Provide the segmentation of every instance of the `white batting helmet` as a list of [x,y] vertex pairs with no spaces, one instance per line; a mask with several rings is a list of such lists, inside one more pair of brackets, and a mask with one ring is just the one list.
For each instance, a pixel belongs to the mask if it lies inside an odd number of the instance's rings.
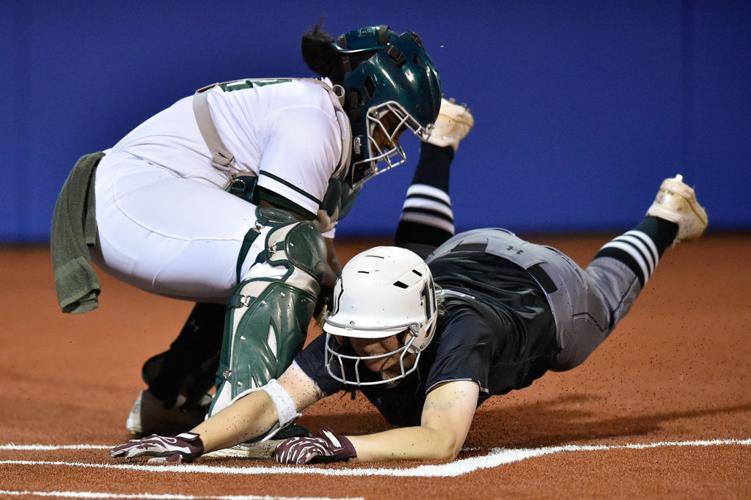
[[[437,314],[435,288],[430,270],[424,260],[414,253],[403,248],[382,246],[370,249],[355,256],[348,262],[335,286],[332,312],[326,319],[322,329],[326,332],[326,365],[330,375],[341,382],[356,385],[371,385],[390,382],[404,377],[416,369],[420,354],[430,343],[436,328]],[[396,350],[373,356],[360,356],[343,352],[343,346],[335,337],[370,339],[376,340],[386,338],[403,332],[407,333],[404,344]],[[399,353],[400,373],[393,377],[373,382],[360,381],[359,366],[361,361],[387,358]],[[412,367],[405,367],[405,357],[409,353],[417,355]],[[353,372],[354,379],[349,379],[346,372]],[[349,362],[351,370],[344,370]]]

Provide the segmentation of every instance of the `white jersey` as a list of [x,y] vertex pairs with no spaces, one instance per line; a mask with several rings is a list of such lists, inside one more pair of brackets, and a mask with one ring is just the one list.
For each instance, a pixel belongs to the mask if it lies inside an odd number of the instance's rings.
[[[242,80],[216,87],[208,91],[209,108],[218,133],[228,150],[234,154],[237,168],[241,171],[252,172],[258,176],[258,185],[280,195],[313,214],[317,213],[331,177],[339,165],[342,154],[342,125],[339,121],[328,91],[316,82],[292,79]],[[224,189],[229,183],[228,174],[212,167],[210,153],[194,119],[191,96],[183,99],[141,124],[113,147],[109,152],[126,153],[173,171],[182,177],[200,179]]]
[[[181,100],[144,122],[109,150],[96,169],[96,209],[98,240],[93,255],[99,265],[118,278],[148,291],[176,298],[198,301],[225,302],[238,282],[253,277],[279,279],[287,267],[255,266],[255,258],[263,249],[265,238],[257,238],[243,261],[237,262],[245,237],[256,223],[255,206],[225,191],[231,175],[212,166],[210,151],[201,135],[194,115],[192,96]],[[256,173],[259,185],[287,199],[313,214],[317,213],[331,177],[348,162],[349,148],[342,148],[342,139],[349,140],[349,123],[340,107],[336,108],[328,89],[318,82],[307,80],[265,80],[225,84],[208,90],[209,110],[222,142],[235,156],[237,170]]]

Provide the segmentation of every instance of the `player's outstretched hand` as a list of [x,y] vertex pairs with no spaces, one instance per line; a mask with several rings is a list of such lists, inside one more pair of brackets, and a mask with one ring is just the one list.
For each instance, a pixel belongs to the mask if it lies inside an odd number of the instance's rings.
[[323,428],[319,436],[309,437],[296,437],[288,439],[279,444],[275,450],[273,456],[278,463],[291,464],[301,464],[344,461],[356,457],[356,452],[350,440],[344,436],[335,434],[330,428]]
[[199,435],[194,433],[186,432],[173,437],[160,436],[155,434],[143,438],[131,440],[126,443],[115,446],[111,451],[111,457],[118,458],[152,457],[147,464],[175,464],[191,462],[203,454],[204,447]]

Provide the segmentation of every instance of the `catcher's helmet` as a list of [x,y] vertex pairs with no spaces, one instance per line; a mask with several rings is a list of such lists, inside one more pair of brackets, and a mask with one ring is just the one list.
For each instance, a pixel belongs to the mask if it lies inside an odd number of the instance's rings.
[[[441,96],[439,76],[419,37],[411,32],[398,34],[384,25],[359,29],[341,35],[333,45],[336,51],[341,54],[344,67],[345,110],[350,118],[353,134],[354,150],[349,182],[356,188],[370,178],[404,162],[407,158],[397,140],[400,133],[407,127],[420,138],[428,138],[430,125],[436,120],[440,108]],[[359,58],[370,53],[374,54],[351,69],[349,55]],[[373,139],[374,132],[380,133],[388,144],[384,146]],[[383,123],[388,115],[392,124]]]
[[[325,320],[323,329],[326,333],[326,366],[330,375],[340,382],[353,385],[373,385],[391,382],[403,378],[416,369],[421,352],[428,346],[434,334],[438,317],[435,288],[430,270],[424,260],[411,251],[397,247],[376,247],[356,255],[348,262],[335,286],[332,312]],[[378,340],[405,333],[402,345],[395,350],[370,357],[349,352],[346,342],[341,342],[342,338],[354,338]],[[375,381],[362,381],[360,375],[360,367],[363,361],[385,359],[398,355],[398,374]],[[405,359],[410,353],[415,355],[415,362],[410,366],[405,365]]]

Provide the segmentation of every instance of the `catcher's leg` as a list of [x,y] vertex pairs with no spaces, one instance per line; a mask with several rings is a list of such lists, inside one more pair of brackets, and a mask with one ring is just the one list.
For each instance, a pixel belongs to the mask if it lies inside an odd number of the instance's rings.
[[168,406],[174,406],[178,401],[178,397],[182,395],[185,401],[184,406],[191,406],[199,401],[213,385],[221,344],[225,310],[225,305],[208,303],[197,303],[179,334],[168,350],[147,360],[143,367],[142,375],[151,392]]
[[149,388],[139,394],[126,422],[126,428],[130,434],[174,434],[191,428],[202,421],[208,408],[207,392],[212,387],[217,367],[222,337],[225,305],[206,303],[197,303],[179,334],[168,350],[149,358],[143,366],[142,376]]
[[[258,253],[253,264],[241,279],[227,306],[220,364],[217,374],[217,392],[209,413],[216,413],[238,398],[265,385],[272,379],[280,376],[303,345],[319,291],[326,251],[321,235],[311,222],[290,222],[288,216],[280,212],[262,208],[257,211],[258,221],[256,242],[262,242],[263,250]],[[241,262],[247,257],[241,256]]]

